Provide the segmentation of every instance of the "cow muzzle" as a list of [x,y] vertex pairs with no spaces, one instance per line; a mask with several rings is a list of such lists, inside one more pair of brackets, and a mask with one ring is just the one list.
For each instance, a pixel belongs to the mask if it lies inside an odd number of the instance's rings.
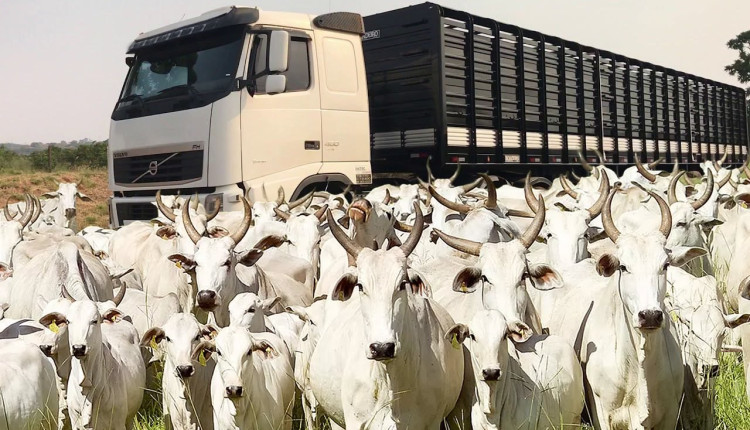
[[72,345],[71,350],[73,356],[79,358],[85,357],[87,352],[87,348],[86,345],[76,344],[77,345]]
[[482,370],[482,377],[484,381],[491,382],[497,381],[500,379],[501,373],[500,369],[498,368],[488,368]]
[[226,394],[228,398],[238,398],[242,397],[243,393],[243,387],[241,386],[229,386],[227,387],[226,388]]
[[176,371],[179,377],[184,378],[188,378],[194,375],[195,371],[195,370],[194,366],[190,365],[181,365],[176,367]]
[[385,343],[377,342],[369,344],[369,359],[378,361],[382,361],[391,359],[395,358],[395,342],[387,342]]
[[208,290],[204,290],[197,293],[197,302],[199,307],[204,310],[209,311],[214,309],[218,306],[217,299],[217,295],[215,291]]
[[663,323],[664,318],[662,310],[644,310],[639,312],[638,313],[638,328],[641,330],[653,330],[661,328]]
[[69,209],[65,209],[65,217],[68,219],[70,219],[76,216],[76,209],[74,208],[67,208]]

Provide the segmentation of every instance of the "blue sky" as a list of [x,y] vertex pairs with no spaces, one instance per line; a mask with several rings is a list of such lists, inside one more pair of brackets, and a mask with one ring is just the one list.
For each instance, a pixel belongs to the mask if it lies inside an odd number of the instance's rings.
[[[106,139],[109,127],[109,117],[127,70],[123,60],[128,43],[138,34],[231,3],[213,0],[133,0],[114,2],[95,0],[0,0],[0,142],[18,142],[73,140],[83,138]],[[726,41],[742,31],[750,30],[750,0],[724,0],[713,2],[702,0],[442,0],[440,4],[546,33],[730,84],[738,83],[722,69],[736,57],[725,46]],[[313,14],[341,10],[369,14],[414,4],[419,1],[257,0],[252,5],[267,10],[280,10]]]

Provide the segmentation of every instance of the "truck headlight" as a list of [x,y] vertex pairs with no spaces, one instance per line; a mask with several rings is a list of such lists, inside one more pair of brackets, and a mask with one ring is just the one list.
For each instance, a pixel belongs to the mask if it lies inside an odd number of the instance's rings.
[[223,193],[217,193],[208,195],[207,195],[204,201],[204,206],[207,213],[211,213],[215,211],[217,206],[221,209],[223,206]]

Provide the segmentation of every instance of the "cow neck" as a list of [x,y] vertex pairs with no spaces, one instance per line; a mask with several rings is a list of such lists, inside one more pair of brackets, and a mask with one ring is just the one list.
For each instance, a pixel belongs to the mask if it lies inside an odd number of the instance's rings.
[[[638,422],[647,423],[651,415],[651,394],[664,377],[659,370],[659,362],[669,358],[669,353],[666,349],[664,330],[668,330],[669,318],[665,319],[663,327],[649,334],[645,335],[632,326],[632,314],[627,309],[621,295],[620,284],[621,274],[619,270],[612,279],[617,281],[613,317],[616,332],[614,350],[618,368],[625,375],[636,375],[635,402],[638,414]],[[630,391],[630,387],[626,388]]]
[[[78,384],[74,388],[75,394],[68,390],[68,395],[80,395],[83,399],[82,403],[83,407],[81,411],[81,421],[84,426],[92,425],[95,400],[100,402],[104,399],[111,399],[111,395],[106,395],[102,392],[108,389],[112,383],[111,377],[113,372],[118,372],[119,363],[116,363],[112,354],[110,344],[104,339],[98,353],[87,355],[83,360],[71,357],[71,376],[69,380],[73,379],[73,373],[79,377],[75,380]],[[105,369],[111,369],[110,373]],[[96,409],[100,408],[99,404]]]
[[192,378],[188,379],[188,384],[176,375],[176,366],[171,361],[168,355],[164,367],[165,371],[163,375],[163,380],[162,385],[165,398],[166,407],[164,412],[169,414],[169,419],[175,428],[189,428],[194,421],[187,399],[189,390],[188,386],[189,382]]

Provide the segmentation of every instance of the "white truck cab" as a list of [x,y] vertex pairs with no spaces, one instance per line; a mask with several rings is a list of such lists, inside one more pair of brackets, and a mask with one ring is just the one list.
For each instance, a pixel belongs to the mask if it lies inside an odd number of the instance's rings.
[[179,190],[183,195],[197,193],[209,208],[222,203],[224,210],[241,210],[240,197],[246,193],[254,201],[276,196],[280,186],[290,199],[313,189],[340,189],[349,184],[371,184],[368,98],[361,39],[364,28],[359,14],[336,13],[318,16],[264,11],[254,8],[234,6],[211,11],[197,17],[139,35],[129,47],[127,62],[130,68],[111,120],[109,147],[109,185],[114,194],[110,205],[113,226],[156,216],[153,200],[157,190]]

